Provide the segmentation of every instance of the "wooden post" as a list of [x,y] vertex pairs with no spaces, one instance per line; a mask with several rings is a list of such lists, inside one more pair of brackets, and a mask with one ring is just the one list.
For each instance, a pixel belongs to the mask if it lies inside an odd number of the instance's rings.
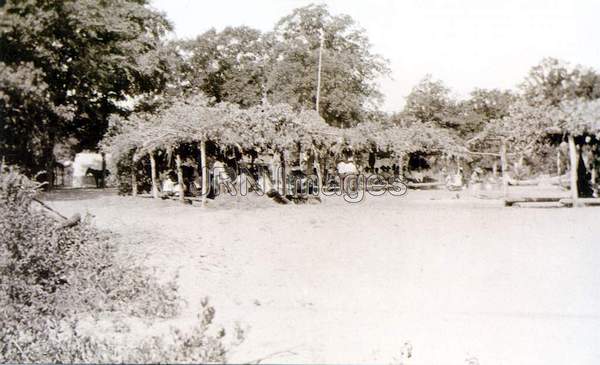
[[151,152],[149,156],[150,157],[151,169],[152,192],[152,194],[153,198],[157,199],[159,194],[159,192],[157,182],[157,174],[156,163],[154,155],[154,152]]
[[557,175],[560,176],[562,172],[561,163],[560,157],[561,155],[560,149],[557,149],[556,160],[557,171]]
[[596,187],[597,177],[596,160],[596,156],[595,149],[591,149],[590,156],[588,165],[591,172],[591,179],[592,187],[595,191]]
[[176,156],[176,167],[177,171],[178,187],[179,201],[183,203],[184,203],[185,199],[184,198],[184,183],[182,165],[181,158],[179,153],[177,153]]
[[597,171],[596,166],[592,165],[591,176],[591,182],[593,187],[595,187],[597,182]]
[[206,205],[206,198],[208,194],[208,188],[209,180],[208,175],[209,173],[206,158],[206,144],[204,140],[200,142],[201,163],[202,181],[201,189],[202,205]]
[[100,188],[105,188],[106,167],[106,162],[105,153],[103,152],[101,152],[101,157],[102,161],[101,166],[101,173]]
[[569,133],[568,140],[569,151],[570,165],[570,183],[571,195],[573,202],[573,207],[578,206],[578,197],[579,199],[577,182],[578,176],[577,177],[578,170],[578,155],[573,135]]
[[507,154],[507,150],[506,141],[503,140],[500,149],[500,158],[502,178],[502,185],[504,198],[506,198],[508,194],[508,169]]
[[[318,194],[321,194],[323,185],[322,178],[321,168],[319,159],[320,157],[318,153],[315,148],[312,149],[313,155],[313,160],[314,168],[316,171],[317,176],[317,180]],[[312,170],[311,173],[312,175]]]
[[280,152],[280,158],[281,164],[280,169],[281,167],[282,187],[282,194],[283,196],[287,195],[287,183],[286,179],[287,173],[285,156],[284,155],[284,151]]
[[269,176],[271,180],[272,181],[273,181],[275,186],[277,187],[278,186],[277,177],[277,167],[275,161],[275,153],[273,153],[270,163],[270,171]]
[[136,197],[138,192],[137,189],[137,177],[136,173],[137,167],[137,163],[134,158],[133,160],[132,158],[131,178],[132,190],[132,196]]
[[321,169],[321,174],[322,178],[328,179],[328,172],[327,167],[328,169],[329,156],[329,152],[327,152],[324,157],[322,162]]
[[401,179],[403,179],[404,175],[403,176],[404,166],[405,154],[403,153],[399,153],[398,156],[398,177]]

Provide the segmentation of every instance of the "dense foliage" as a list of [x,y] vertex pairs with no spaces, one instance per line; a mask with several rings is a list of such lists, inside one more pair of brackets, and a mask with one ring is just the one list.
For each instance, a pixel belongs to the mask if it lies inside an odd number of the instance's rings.
[[180,302],[173,282],[162,284],[128,259],[115,256],[116,237],[110,233],[97,230],[86,220],[76,225],[67,225],[42,211],[34,200],[35,184],[16,172],[0,174],[0,362],[30,363],[35,362],[86,362],[223,362],[227,353],[223,330],[214,335],[210,332],[215,311],[204,301],[197,325],[191,333],[174,332],[173,341],[162,342],[157,338],[146,338],[132,348],[127,348],[116,339],[91,337],[81,332],[79,324],[105,314],[113,314],[116,319],[119,314],[141,318],[171,318],[179,312]]
[[273,102],[290,104],[295,108],[314,109],[316,100],[315,92],[317,85],[317,70],[321,33],[323,38],[322,63],[322,86],[320,98],[319,112],[328,124],[340,127],[352,127],[365,118],[365,113],[376,108],[382,96],[376,84],[377,79],[389,72],[387,61],[379,55],[373,53],[364,30],[351,17],[344,15],[332,15],[324,5],[311,5],[295,10],[277,23],[273,32],[274,44],[272,51],[270,70],[267,80],[267,89]]
[[118,123],[123,126],[119,132],[110,134],[103,142],[104,147],[116,160],[129,159],[131,151],[135,151],[134,161],[150,153],[160,150],[173,151],[182,145],[196,143],[202,141],[210,141],[222,147],[230,146],[245,151],[254,151],[259,150],[265,153],[280,153],[286,151],[311,150],[319,155],[335,150],[348,148],[358,152],[383,151],[401,156],[412,152],[443,153],[450,155],[465,155],[465,151],[450,133],[431,124],[416,122],[405,128],[389,123],[364,122],[350,129],[341,129],[330,126],[314,111],[295,111],[287,104],[257,106],[244,109],[233,104],[223,103],[211,106],[203,98],[190,98],[183,100],[179,100],[155,115],[131,119]]
[[377,78],[388,74],[387,61],[372,51],[366,33],[348,16],[332,15],[324,5],[311,5],[297,9],[279,20],[272,31],[264,33],[248,27],[228,27],[220,32],[209,30],[196,38],[178,43],[182,59],[182,78],[188,82],[181,86],[190,93],[202,92],[217,102],[231,102],[243,107],[255,106],[264,102],[289,104],[296,111],[303,109],[315,109],[320,40],[323,33],[322,62],[322,83],[319,112],[327,123],[335,126],[350,127],[364,119],[369,111],[375,110],[382,96],[376,85]]
[[31,170],[48,169],[51,173],[55,146],[73,136],[78,142],[77,149],[94,148],[106,130],[110,114],[128,113],[123,102],[132,96],[157,92],[164,88],[170,68],[168,60],[162,53],[161,37],[170,26],[163,17],[146,6],[146,1],[130,0],[97,1],[93,0],[42,1],[38,0],[16,1],[8,0],[0,6],[0,152],[12,163],[17,163]]

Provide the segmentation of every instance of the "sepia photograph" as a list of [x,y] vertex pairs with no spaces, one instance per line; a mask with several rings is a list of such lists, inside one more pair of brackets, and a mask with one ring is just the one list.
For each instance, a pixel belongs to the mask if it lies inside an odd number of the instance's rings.
[[107,0],[0,0],[0,364],[362,364],[407,365],[596,365],[600,363],[600,44],[600,2],[593,0]]

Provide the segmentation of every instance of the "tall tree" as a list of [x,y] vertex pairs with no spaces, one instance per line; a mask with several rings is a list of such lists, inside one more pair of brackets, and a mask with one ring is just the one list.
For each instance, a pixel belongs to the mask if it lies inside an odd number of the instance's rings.
[[180,42],[179,47],[184,60],[182,70],[184,79],[189,82],[185,87],[188,93],[202,92],[208,96],[214,98],[216,102],[231,102],[246,107],[259,104],[264,96],[265,78],[265,58],[267,54],[265,37],[260,31],[244,26],[239,27],[228,27],[218,33],[214,28],[191,40]]
[[80,143],[79,148],[93,148],[105,132],[110,114],[127,112],[124,102],[132,96],[156,92],[165,86],[168,67],[160,52],[161,37],[170,27],[164,17],[149,8],[145,0],[8,0],[0,8],[0,130],[0,153],[9,156],[14,163],[26,164],[31,170],[45,167],[52,172],[54,146],[62,140],[75,136]]
[[470,138],[483,131],[488,123],[496,119],[501,119],[508,115],[511,106],[517,100],[517,96],[511,92],[506,90],[492,89],[475,89],[470,94],[469,99],[460,102],[458,106],[459,108],[458,118],[462,119],[462,123],[460,127],[461,134],[466,138]]
[[389,72],[386,60],[371,51],[371,47],[364,30],[357,25],[351,17],[344,15],[332,15],[325,5],[310,5],[295,10],[277,23],[271,36],[273,45],[267,77],[267,87],[270,100],[276,103],[287,103],[298,109],[315,109],[317,80],[318,56],[320,45],[321,31],[323,35],[322,64],[322,82],[319,113],[331,125],[350,127],[362,119],[365,112],[375,108],[383,97],[376,85],[377,79]]
[[530,103],[534,105],[540,105],[544,104],[556,106],[565,100],[580,98],[591,100],[600,98],[600,75],[595,70],[581,66],[572,66],[565,62],[552,58],[546,58],[532,68],[520,86],[523,93],[523,97]]
[[417,121],[425,123],[432,123],[440,127],[451,128],[456,127],[461,123],[454,117],[457,111],[457,102],[451,97],[449,88],[440,80],[433,79],[431,75],[426,75],[411,91],[407,97],[405,107],[401,114],[402,118],[410,123],[412,121]]

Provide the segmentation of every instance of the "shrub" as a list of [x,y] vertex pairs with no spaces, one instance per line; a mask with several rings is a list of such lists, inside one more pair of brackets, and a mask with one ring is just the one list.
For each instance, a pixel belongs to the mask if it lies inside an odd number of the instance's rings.
[[16,172],[0,173],[0,362],[150,362],[183,362],[224,362],[227,351],[223,341],[224,331],[214,335],[208,335],[215,310],[204,301],[199,325],[192,334],[184,335],[175,331],[171,340],[164,343],[154,338],[146,339],[130,349],[117,342],[84,336],[78,332],[79,319],[84,315],[97,316],[101,314],[118,312],[130,316],[147,319],[172,317],[179,313],[180,302],[174,281],[163,284],[144,272],[143,268],[117,256],[115,244],[117,237],[113,234],[95,229],[86,217],[79,224],[67,225],[43,211],[35,201],[36,184]]

